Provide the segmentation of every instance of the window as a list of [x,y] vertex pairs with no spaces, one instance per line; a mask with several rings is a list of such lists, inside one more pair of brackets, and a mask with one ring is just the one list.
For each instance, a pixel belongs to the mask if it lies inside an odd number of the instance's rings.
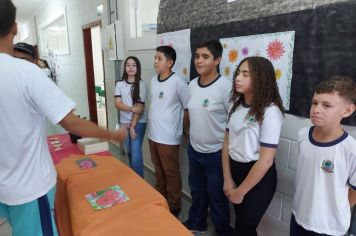
[[41,50],[43,55],[48,55],[48,52],[51,51],[56,55],[60,55],[69,54],[69,47],[67,30],[65,10],[60,15],[40,27],[40,38]]
[[143,0],[128,0],[130,1],[129,5],[130,9],[130,38],[142,37],[154,33],[155,35],[157,28],[157,20],[159,5],[160,0],[149,0],[151,1]]
[[126,28],[127,36],[127,44],[128,50],[149,49],[156,47],[157,18],[159,10],[159,6],[160,0],[127,0],[128,11]]

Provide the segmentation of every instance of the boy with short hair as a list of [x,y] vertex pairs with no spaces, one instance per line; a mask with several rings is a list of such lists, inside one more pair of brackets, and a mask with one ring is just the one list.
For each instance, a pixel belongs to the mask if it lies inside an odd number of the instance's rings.
[[225,77],[221,76],[218,71],[218,67],[220,63],[223,49],[221,43],[217,40],[211,40],[197,45],[195,53],[194,63],[199,76],[191,81],[189,85],[189,94],[190,98],[188,104],[190,124],[190,143],[187,149],[189,161],[189,185],[191,190],[192,200],[192,204],[189,213],[189,219],[183,223],[187,228],[193,232],[204,232],[207,228],[207,224],[208,208],[218,236],[229,235],[233,232],[230,226],[230,220],[229,203],[223,191],[222,148],[225,133],[227,117],[229,105],[229,97],[232,86],[231,81]]
[[296,178],[296,189],[293,201],[290,236],[323,235],[344,235],[349,227],[350,221],[350,206],[354,205],[356,201],[356,140],[349,135],[340,125],[341,119],[351,116],[355,110],[356,90],[356,85],[350,78],[344,77],[336,77],[328,81],[325,81],[317,86],[312,101],[312,105],[310,111],[310,119],[314,126],[302,128],[298,133],[299,157]]
[[151,81],[151,103],[148,115],[148,134],[151,158],[155,168],[156,184],[156,189],[167,199],[171,213],[178,217],[181,207],[182,185],[179,161],[179,147],[181,143],[183,128],[183,123],[186,124],[188,119],[187,116],[188,87],[185,81],[178,75],[171,71],[176,59],[176,52],[172,47],[166,46],[161,46],[156,48],[155,59],[154,65],[158,75],[153,77]]

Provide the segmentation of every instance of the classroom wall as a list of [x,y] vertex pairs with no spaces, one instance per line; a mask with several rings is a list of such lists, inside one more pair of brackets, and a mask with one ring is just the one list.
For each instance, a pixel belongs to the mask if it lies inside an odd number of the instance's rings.
[[[316,1],[306,0],[295,1],[289,0],[262,1],[256,0],[242,0],[231,3],[221,0],[187,0],[183,1],[169,0],[161,0],[160,9],[158,20],[160,32],[163,32],[200,26],[219,24],[233,21],[249,19],[313,8],[319,5],[342,1],[330,0],[320,0]],[[66,6],[70,49],[70,55],[58,56],[59,71],[60,75],[58,85],[67,95],[77,103],[76,113],[85,116],[89,114],[87,101],[85,68],[82,31],[82,25],[101,19],[103,27],[108,24],[107,1],[103,0],[51,0],[35,16],[37,25],[48,17],[60,7]],[[293,190],[297,157],[297,133],[300,128],[310,124],[309,119],[299,117],[287,114],[282,131],[276,159],[278,171],[278,181],[277,191],[264,219],[260,227],[262,235],[288,235],[291,202],[293,197]],[[114,107],[114,89],[115,71],[113,62],[107,60],[106,52],[104,52],[104,64],[109,128],[114,128],[117,122],[117,113]],[[155,74],[153,66],[154,49],[136,50],[127,50],[127,42],[124,38],[125,55],[137,56],[141,60],[142,68],[142,77],[149,87],[150,78]],[[182,146],[180,156],[184,191],[189,194],[189,188],[187,183],[188,169],[188,164],[186,152],[186,141]],[[126,8],[127,0],[118,0],[118,7],[119,19],[124,22],[128,19]],[[153,170],[146,138],[143,153],[146,166]],[[104,14],[100,17],[96,16],[96,6],[104,3]],[[356,127],[345,127],[352,136],[356,137]],[[124,27],[124,34],[128,34],[127,30]],[[188,1],[189,8],[184,7]]]
[[[82,26],[101,19],[102,27],[106,27],[108,23],[107,4],[107,0],[78,0],[74,1],[66,0],[52,0],[45,3],[28,21],[24,23],[20,29],[25,32],[30,32],[31,43],[38,45],[40,50],[41,44],[40,39],[37,39],[36,34],[39,35],[40,27],[51,18],[51,16],[57,14],[58,10],[66,8],[67,18],[67,24],[69,39],[70,54],[66,55],[59,55],[54,58],[58,66],[57,71],[58,75],[57,79],[58,85],[76,104],[76,108],[75,113],[82,116],[89,117],[88,100],[86,82],[86,78],[84,52],[83,41]],[[104,52],[104,70],[107,94],[108,98],[113,98],[114,77],[114,62],[107,60],[106,52]],[[113,99],[107,99],[108,107],[108,112],[109,126],[115,128],[115,121],[117,116],[114,110]],[[53,126],[48,124],[49,133],[64,132],[62,128],[58,126]],[[101,17],[96,15],[96,7],[101,4],[104,4],[104,13]],[[51,58],[47,55],[45,55],[39,50],[40,57],[46,59],[50,64]]]
[[[44,22],[60,9],[66,8],[67,12],[67,23],[69,39],[70,53],[69,55],[62,55],[57,57],[59,68],[58,86],[76,102],[76,114],[89,117],[87,92],[86,87],[85,62],[84,55],[83,41],[82,26],[95,21],[101,19],[103,25],[107,24],[107,16],[97,17],[96,14],[96,9],[97,5],[104,4],[107,2],[104,0],[87,1],[83,0],[72,1],[66,0],[58,0],[56,1],[51,1],[42,9],[35,16],[37,24],[37,31],[42,22]],[[48,55],[40,55],[45,58]]]
[[23,24],[18,26],[18,33],[15,38],[14,41],[19,42],[25,42],[33,45],[37,44],[37,37],[35,27],[35,22],[34,18],[30,18],[32,19],[28,21]]

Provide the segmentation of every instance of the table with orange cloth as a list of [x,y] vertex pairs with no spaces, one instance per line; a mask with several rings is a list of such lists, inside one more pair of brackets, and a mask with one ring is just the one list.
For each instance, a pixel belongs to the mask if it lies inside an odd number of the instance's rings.
[[[169,211],[165,198],[128,167],[112,156],[101,157],[96,155],[85,155],[85,157],[89,156],[98,166],[85,170],[81,170],[75,161],[84,157],[84,155],[72,155],[61,161],[56,167],[58,174],[56,200],[55,204],[56,208],[56,216],[58,229],[61,236],[115,236],[119,235],[128,236],[139,236],[180,235],[185,236],[192,235]],[[105,189],[114,185],[119,185],[131,200],[105,209],[98,210],[94,210],[85,197],[86,194]]]

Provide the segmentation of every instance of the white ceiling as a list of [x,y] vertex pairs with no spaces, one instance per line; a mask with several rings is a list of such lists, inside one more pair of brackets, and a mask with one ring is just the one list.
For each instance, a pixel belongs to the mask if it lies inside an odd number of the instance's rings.
[[35,12],[45,4],[47,3],[47,0],[12,0],[17,9],[17,22],[22,23],[26,22],[30,17],[34,15]]

